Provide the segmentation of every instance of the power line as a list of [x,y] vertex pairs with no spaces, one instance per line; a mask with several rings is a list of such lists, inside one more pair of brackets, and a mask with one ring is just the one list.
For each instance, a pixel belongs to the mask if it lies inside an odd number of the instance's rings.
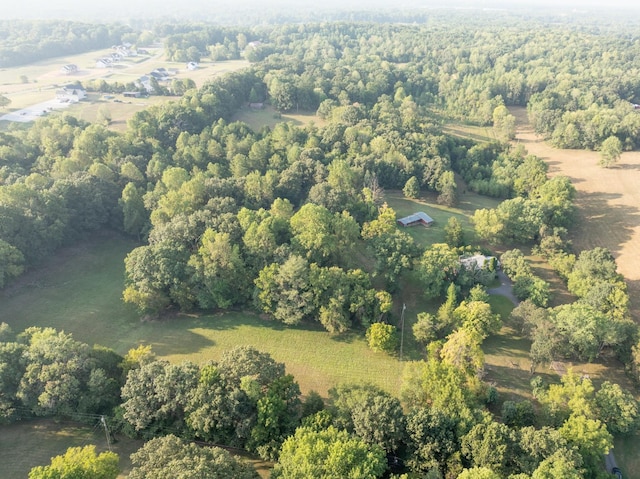
[[110,435],[105,417],[103,414],[100,419],[105,431],[107,446],[110,452],[112,450],[111,447]]
[[402,363],[403,357],[403,349],[404,329],[404,321],[405,315],[406,305],[407,304],[403,303],[403,307],[401,315],[401,335],[400,356],[400,360]]

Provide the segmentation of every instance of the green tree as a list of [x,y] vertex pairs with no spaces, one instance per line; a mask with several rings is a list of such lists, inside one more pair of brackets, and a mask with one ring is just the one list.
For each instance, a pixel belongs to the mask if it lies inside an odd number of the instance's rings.
[[515,117],[509,113],[508,109],[503,104],[494,109],[493,114],[493,127],[496,137],[503,141],[508,141],[515,138]]
[[[284,375],[271,382],[257,400],[257,414],[256,423],[251,432],[250,447],[258,452],[261,457],[266,460],[276,460],[281,447],[284,440],[292,434],[299,425],[302,412],[299,387],[291,375]],[[244,383],[243,388],[247,387],[249,383]]]
[[334,262],[347,258],[359,236],[359,227],[355,221],[347,212],[333,214],[323,206],[308,203],[292,216],[290,222],[293,235],[292,243],[311,260],[320,264],[325,264],[329,262]]
[[544,459],[532,474],[532,479],[555,479],[561,477],[567,479],[580,479],[584,478],[581,458],[564,451],[559,451]]
[[139,431],[150,437],[170,431],[185,431],[185,409],[192,393],[198,386],[198,367],[191,363],[185,363],[181,365],[172,365],[165,361],[158,360],[129,371],[126,382],[122,389],[122,406],[124,410],[124,418]]
[[577,414],[572,414],[559,430],[561,435],[567,440],[570,445],[575,445],[585,461],[585,465],[589,468],[593,477],[597,477],[598,473],[602,466],[601,464],[603,455],[607,454],[613,446],[613,438],[607,430],[606,425],[596,419],[590,419],[579,413]]
[[309,265],[305,259],[299,256],[292,255],[281,265],[274,263],[264,268],[259,274],[255,282],[258,292],[258,300],[263,311],[272,314],[275,318],[287,324],[296,324],[309,316],[314,310],[314,292],[311,285]]
[[118,460],[118,455],[112,452],[104,452],[98,455],[94,445],[90,445],[83,447],[72,447],[68,449],[65,454],[53,457],[50,465],[34,467],[29,473],[29,479],[115,479],[119,473]]
[[443,294],[446,287],[456,276],[460,266],[457,252],[446,244],[441,244],[437,243],[426,249],[420,261],[419,268],[419,272],[423,283],[424,293],[427,298],[432,298],[437,297]]
[[346,431],[342,431],[330,426],[327,430],[317,431],[307,428],[299,428],[294,435],[286,439],[282,447],[279,459],[272,472],[272,478],[277,479],[342,479],[346,477],[354,479],[373,479],[381,477],[386,469],[386,459],[384,450],[379,446],[366,444],[362,439],[351,437]]
[[405,441],[405,418],[399,400],[388,393],[372,385],[351,385],[347,384],[333,388],[329,391],[330,405],[328,409],[333,417],[334,426],[355,434],[369,444],[377,444],[389,452],[395,452]]
[[444,228],[445,236],[445,241],[451,248],[459,247],[464,245],[464,233],[461,225],[459,221],[456,217],[453,216],[448,219],[447,223]]
[[615,435],[621,434],[625,435],[634,433],[637,430],[640,423],[640,407],[637,401],[632,394],[624,390],[617,384],[605,381],[595,395],[595,407],[597,416],[606,426],[609,432]]
[[446,341],[443,345],[440,354],[443,361],[456,367],[464,371],[469,374],[477,374],[484,368],[484,355],[481,348],[481,338],[478,333],[464,328],[460,328],[448,336]]
[[218,444],[224,444],[237,447],[244,447],[255,424],[256,416],[252,402],[239,384],[224,375],[224,370],[212,364],[201,366],[197,389],[191,395],[185,410],[189,427],[200,439]]
[[0,238],[0,288],[2,288],[12,280],[19,276],[24,271],[24,257],[21,251]]
[[366,338],[370,349],[376,352],[385,352],[390,353],[394,352],[398,344],[397,329],[392,325],[384,323],[372,323],[366,331]]
[[468,376],[459,368],[431,357],[428,361],[410,362],[405,365],[401,390],[401,396],[406,408],[429,406],[434,411],[439,411],[457,421],[461,429],[468,428],[476,422],[475,418],[480,393],[482,389],[477,376]]
[[456,320],[462,327],[470,332],[478,334],[480,338],[485,338],[490,335],[496,333],[500,328],[502,323],[499,315],[492,312],[490,304],[482,301],[465,301],[458,306],[453,313]]
[[199,286],[196,293],[199,306],[206,309],[211,308],[219,308],[226,309],[245,300],[249,282],[244,261],[241,255],[239,246],[233,243],[231,237],[228,233],[219,233],[207,228],[201,239],[201,246],[196,254],[191,256],[188,264],[194,268],[195,281]]
[[469,469],[465,469],[456,477],[459,479],[500,479],[501,475],[486,467],[474,467]]
[[410,411],[407,417],[408,446],[410,451],[408,463],[412,470],[421,473],[428,473],[435,469],[444,477],[448,477],[448,465],[452,457],[459,453],[458,423],[455,419],[441,412],[432,410],[428,407],[419,407]]
[[445,171],[440,176],[437,183],[437,190],[439,194],[437,198],[437,203],[449,206],[455,206],[458,201],[457,185],[453,171]]
[[215,447],[202,447],[192,443],[187,443],[173,435],[169,435],[151,440],[131,456],[133,467],[128,475],[129,479],[163,479],[167,478],[184,479],[194,478],[207,479],[224,479],[228,478],[247,479],[260,479],[253,466],[235,458],[223,449]]
[[424,346],[436,339],[440,328],[436,318],[433,314],[422,312],[424,313],[418,313],[416,322],[412,326],[412,331],[415,339]]
[[618,137],[614,136],[610,136],[602,142],[600,153],[600,159],[598,164],[603,167],[607,168],[613,165],[620,159],[622,151],[622,143]]
[[0,108],[3,108],[11,104],[11,100],[8,98],[2,95],[0,95]]
[[124,216],[123,221],[123,227],[125,232],[134,236],[140,239],[148,224],[149,218],[148,212],[145,208],[141,191],[136,187],[134,183],[129,182],[122,191],[122,195],[119,201]]
[[403,193],[405,197],[410,198],[418,198],[420,195],[420,185],[418,179],[413,175],[406,183],[403,189]]
[[492,421],[487,423],[481,423],[474,426],[462,439],[462,453],[469,459],[473,466],[478,467],[483,467],[504,474],[508,469],[514,447],[515,438],[509,427],[503,424]]

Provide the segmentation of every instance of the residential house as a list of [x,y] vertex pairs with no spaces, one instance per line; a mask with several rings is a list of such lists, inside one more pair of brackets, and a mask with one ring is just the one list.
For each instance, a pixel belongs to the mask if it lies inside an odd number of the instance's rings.
[[66,64],[68,65],[64,65],[61,69],[61,73],[66,74],[72,74],[77,72],[79,67],[75,64]]
[[86,97],[86,91],[81,87],[77,85],[69,85],[61,88],[56,91],[56,99],[62,102],[77,102],[81,100]]
[[95,68],[108,68],[112,66],[112,62],[110,58],[105,57],[98,60],[95,65]]

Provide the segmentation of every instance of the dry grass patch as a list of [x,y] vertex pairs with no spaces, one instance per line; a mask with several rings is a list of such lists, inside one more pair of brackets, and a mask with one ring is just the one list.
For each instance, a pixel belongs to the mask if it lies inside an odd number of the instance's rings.
[[570,232],[573,243],[577,251],[601,246],[610,249],[615,256],[619,272],[623,274],[629,286],[632,310],[635,320],[640,322],[640,152],[625,152],[616,166],[606,169],[598,166],[599,153],[581,150],[556,149],[541,140],[533,131],[524,108],[510,108],[511,112],[517,117],[517,132],[516,141],[523,144],[529,152],[538,156],[546,161],[551,175],[563,175],[569,177],[577,190],[577,220]]
[[[11,104],[1,111],[5,112],[14,111],[54,99],[56,89],[60,86],[78,81],[84,82],[101,78],[108,83],[129,83],[157,68],[173,68],[179,71],[168,79],[190,78],[200,87],[217,76],[246,68],[250,63],[244,60],[236,60],[221,62],[202,61],[199,68],[191,71],[186,69],[186,64],[182,62],[170,62],[164,59],[163,49],[148,47],[149,55],[125,58],[108,69],[95,68],[95,62],[100,58],[110,55],[113,49],[105,49],[81,54],[50,59],[24,66],[7,68],[0,70],[0,93],[11,99]],[[119,95],[113,95],[122,102],[107,102],[113,120],[109,128],[119,131],[126,129],[126,120],[136,112],[144,109],[151,105],[178,100],[178,97],[165,97],[153,96],[149,98],[126,99]],[[89,95],[89,99],[72,106],[69,111],[80,118],[89,121],[95,121],[98,109],[105,104],[100,94]],[[61,73],[61,67],[67,64],[76,64],[79,68],[78,72],[71,74]],[[26,77],[26,84],[20,77]]]

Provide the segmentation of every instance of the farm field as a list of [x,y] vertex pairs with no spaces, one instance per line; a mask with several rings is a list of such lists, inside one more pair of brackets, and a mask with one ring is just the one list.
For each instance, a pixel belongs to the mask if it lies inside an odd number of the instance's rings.
[[[108,82],[130,82],[160,67],[178,69],[178,73],[169,78],[191,78],[199,88],[207,81],[218,75],[246,68],[250,63],[244,60],[218,62],[202,61],[198,69],[191,71],[187,70],[184,63],[165,61],[162,48],[148,48],[149,54],[126,58],[109,68],[95,68],[96,59],[109,55],[114,50],[106,49],[76,55],[53,58],[25,66],[0,69],[0,93],[10,99],[11,103],[7,108],[0,110],[0,114],[23,109],[55,98],[55,91],[60,86],[78,81],[102,79]],[[99,108],[106,104],[113,120],[110,127],[115,130],[123,130],[129,117],[153,104],[177,100],[177,97],[152,96],[146,99],[125,99],[120,95],[113,95],[114,98],[108,101],[95,94],[80,102],[69,107],[68,111],[79,118],[91,121],[95,120]],[[61,67],[67,64],[77,64],[79,69],[77,73],[70,74],[61,73]]]
[[538,156],[547,161],[550,175],[564,175],[571,179],[577,191],[577,221],[570,231],[572,242],[577,250],[589,249],[599,246],[609,248],[615,256],[619,272],[624,275],[629,287],[632,313],[636,322],[640,321],[640,187],[640,152],[625,152],[615,166],[606,169],[598,166],[599,153],[581,150],[556,149],[547,144],[535,134],[528,120],[525,108],[509,108],[517,120],[517,130],[516,141],[524,145],[529,152]]

